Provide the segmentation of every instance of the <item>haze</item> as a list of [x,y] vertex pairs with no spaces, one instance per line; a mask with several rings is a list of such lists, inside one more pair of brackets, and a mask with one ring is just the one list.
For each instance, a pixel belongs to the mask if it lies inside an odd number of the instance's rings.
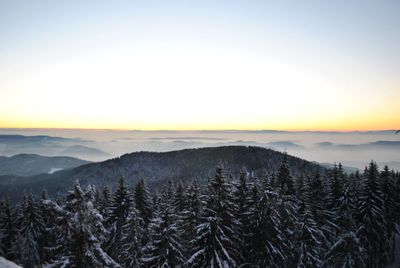
[[143,1],[0,1],[0,127],[107,128],[156,130],[231,129],[336,130],[363,130],[396,129],[400,121],[400,81],[400,1]]

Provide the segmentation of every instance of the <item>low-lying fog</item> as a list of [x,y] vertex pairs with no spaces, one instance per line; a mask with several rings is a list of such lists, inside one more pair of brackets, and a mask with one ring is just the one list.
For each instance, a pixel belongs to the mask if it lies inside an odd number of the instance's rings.
[[[371,160],[375,160],[380,165],[388,164],[393,169],[400,170],[400,134],[396,135],[394,130],[367,132],[350,132],[346,133],[332,132],[292,132],[270,131],[127,131],[111,130],[27,129],[0,129],[0,155],[10,156],[21,153],[32,153],[50,156],[61,155],[71,156],[92,161],[99,161],[137,151],[167,151],[188,148],[229,145],[251,145],[271,148],[281,151],[285,150],[290,154],[312,161],[327,163],[341,162],[346,166],[362,168]],[[13,135],[35,136],[39,135],[45,137],[21,137]]]

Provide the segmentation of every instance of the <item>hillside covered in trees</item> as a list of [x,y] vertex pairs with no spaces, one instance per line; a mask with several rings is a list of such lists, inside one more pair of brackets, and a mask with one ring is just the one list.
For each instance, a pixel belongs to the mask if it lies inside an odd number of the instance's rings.
[[380,171],[375,163],[371,162],[363,173],[344,174],[340,163],[322,175],[317,165],[311,174],[292,174],[288,156],[283,154],[277,171],[259,177],[241,169],[237,180],[227,176],[222,166],[217,167],[212,177],[204,184],[193,181],[168,180],[158,192],[151,195],[145,178],[131,185],[122,177],[113,192],[107,187],[99,188],[89,185],[84,189],[77,181],[64,198],[50,199],[44,191],[40,199],[36,199],[31,195],[26,196],[14,207],[5,199],[0,204],[0,255],[25,267],[144,267],[358,267],[387,267],[394,261],[396,236],[400,210],[400,175],[385,168]]
[[[12,202],[21,199],[24,192],[31,192],[38,197],[45,187],[50,196],[64,195],[67,190],[73,186],[75,180],[79,180],[81,184],[85,186],[90,184],[99,187],[107,186],[111,189],[117,188],[119,177],[125,177],[128,184],[136,184],[139,179],[146,178],[151,189],[160,189],[167,179],[172,179],[186,183],[196,178],[201,184],[214,175],[216,165],[220,163],[224,166],[226,177],[237,177],[241,169],[245,168],[250,173],[256,176],[263,176],[269,173],[276,172],[279,167],[283,153],[259,147],[235,146],[222,146],[224,147],[190,149],[160,153],[156,152],[135,152],[102,162],[89,164],[56,172],[52,174],[43,174],[25,177],[17,176],[0,176],[0,196],[8,196]],[[306,174],[311,174],[318,165],[296,157],[288,156],[288,160],[293,175]],[[321,173],[326,169],[320,167]]]

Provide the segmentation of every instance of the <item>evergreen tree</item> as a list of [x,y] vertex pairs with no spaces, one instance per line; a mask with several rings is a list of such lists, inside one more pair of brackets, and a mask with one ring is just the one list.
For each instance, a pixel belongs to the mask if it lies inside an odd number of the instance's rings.
[[360,230],[359,235],[362,244],[366,251],[366,267],[377,267],[384,266],[388,263],[387,256],[384,251],[384,246],[386,230],[386,221],[384,217],[384,202],[382,198],[382,194],[378,180],[379,176],[377,165],[372,161],[366,169],[365,168],[363,183],[363,189],[361,190],[357,207],[357,218]]
[[110,234],[108,240],[106,244],[106,249],[108,253],[112,258],[118,262],[122,261],[121,260],[122,248],[122,241],[124,236],[123,229],[127,222],[128,215],[131,210],[132,202],[132,198],[130,193],[125,183],[125,180],[122,176],[119,181],[119,185],[114,195],[113,201],[112,205],[110,209],[110,215],[107,220],[110,227]]
[[139,211],[140,215],[140,217],[144,220],[145,226],[147,226],[151,219],[152,215],[152,210],[151,199],[147,184],[145,180],[144,179],[140,179],[136,185],[134,191],[135,208]]
[[187,205],[186,194],[185,189],[182,183],[183,182],[179,182],[176,189],[173,204],[175,212],[177,215],[184,211]]
[[323,255],[322,247],[325,240],[323,232],[320,229],[317,223],[314,219],[314,216],[310,209],[307,206],[303,214],[301,215],[298,229],[296,233],[296,246],[298,253],[298,260],[297,267],[305,268],[308,267],[319,267],[322,262],[322,253]]
[[141,257],[143,230],[142,228],[143,224],[143,220],[140,218],[139,213],[134,207],[131,207],[127,218],[126,223],[123,227],[123,236],[121,240],[121,245],[120,262],[123,267],[138,267],[142,266]]
[[286,152],[283,155],[283,157],[282,162],[278,170],[278,174],[277,177],[278,183],[280,190],[281,193],[287,195],[291,195],[295,193],[293,179],[290,173],[289,165],[288,160],[288,156]]
[[41,240],[44,230],[44,224],[38,207],[36,203],[34,202],[32,194],[30,194],[24,207],[22,213],[22,220],[20,225],[20,229],[18,233],[17,240],[17,246],[19,250],[20,254],[20,263],[25,267],[36,267],[42,263],[40,253],[39,243]]
[[236,209],[234,212],[234,217],[237,222],[238,226],[238,237],[241,242],[241,251],[243,258],[243,263],[250,263],[253,256],[249,254],[251,250],[251,243],[250,239],[252,230],[251,218],[249,213],[252,208],[251,192],[249,187],[251,186],[247,180],[247,175],[245,169],[240,172],[238,183],[237,181],[235,185],[235,190],[233,194],[234,199],[233,200],[235,204]]
[[230,192],[230,186],[225,180],[222,167],[218,167],[214,178],[209,181],[205,195],[206,203],[201,221],[197,228],[197,234],[195,252],[188,261],[188,266],[201,267],[235,267],[238,263],[241,257],[237,249],[240,242],[237,239],[237,224],[233,217],[234,206]]
[[338,201],[336,223],[337,221],[337,232],[332,245],[327,252],[325,256],[324,266],[327,267],[347,268],[356,267],[365,267],[365,250],[358,236],[358,231],[356,227],[354,219],[356,200],[354,196],[355,191],[351,184],[349,183],[342,193]]
[[394,261],[395,247],[395,234],[397,233],[397,229],[396,222],[397,224],[400,208],[400,204],[397,199],[399,192],[397,191],[395,182],[394,178],[389,170],[388,166],[385,166],[380,176],[381,178],[381,187],[383,195],[383,201],[384,217],[386,221],[386,241],[387,239],[386,247],[386,251],[389,253],[391,261]]
[[0,227],[1,235],[0,237],[1,241],[0,246],[1,244],[1,249],[2,255],[7,259],[11,260],[15,260],[15,252],[13,252],[13,246],[15,239],[16,241],[17,232],[15,216],[13,212],[8,199],[2,202],[2,211],[0,221]]
[[335,162],[334,167],[330,172],[329,177],[328,175],[329,181],[329,190],[328,203],[331,209],[335,210],[337,208],[339,197],[340,199],[343,189],[343,172],[341,171],[342,167],[340,163],[339,165],[339,169]]
[[74,190],[70,191],[67,196],[65,207],[61,207],[52,202],[48,202],[59,215],[63,219],[58,226],[62,235],[57,242],[63,246],[53,266],[58,267],[76,267],[80,268],[91,267],[121,267],[102,249],[101,245],[105,239],[104,234],[107,233],[102,223],[103,221],[102,217],[93,206],[94,198],[94,193],[93,189],[89,187],[87,191],[82,190],[78,182],[74,185]]
[[181,213],[181,220],[179,228],[180,228],[180,233],[182,238],[182,242],[185,256],[190,256],[194,253],[195,239],[197,234],[196,229],[199,223],[200,223],[201,207],[202,206],[200,198],[200,194],[196,180],[194,180],[187,190],[185,195],[186,197],[186,204],[185,208]]
[[146,246],[144,247],[143,252],[144,257],[141,260],[146,267],[175,267],[184,264],[185,260],[182,251],[182,246],[179,240],[179,235],[175,220],[174,210],[172,204],[173,192],[172,183],[171,181],[165,185],[163,191],[163,196],[159,211],[155,211],[154,216],[149,226],[150,232],[150,239]]

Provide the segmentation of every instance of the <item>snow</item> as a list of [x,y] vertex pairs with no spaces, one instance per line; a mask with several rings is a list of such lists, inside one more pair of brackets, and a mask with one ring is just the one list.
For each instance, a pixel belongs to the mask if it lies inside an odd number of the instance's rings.
[[0,257],[0,268],[21,268],[21,266],[19,266],[12,262],[2,257]]
[[58,168],[55,167],[51,168],[49,172],[48,173],[48,174],[52,174],[58,171],[63,170],[63,168]]

